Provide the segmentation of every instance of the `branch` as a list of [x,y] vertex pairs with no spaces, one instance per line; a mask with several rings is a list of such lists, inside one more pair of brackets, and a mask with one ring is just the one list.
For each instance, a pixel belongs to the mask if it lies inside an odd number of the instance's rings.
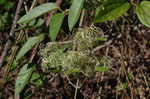
[[50,42],[49,41],[48,46],[51,46],[57,44],[62,45],[66,44],[73,43],[73,40],[69,40],[69,41],[57,42]]
[[[9,34],[10,37],[13,37],[15,32],[16,24],[19,17],[19,15],[23,2],[23,0],[19,0],[17,7],[17,10],[16,11],[14,20]],[[3,64],[4,59],[7,54],[8,50],[10,47],[12,42],[11,39],[8,39],[8,40],[5,45],[4,48],[4,49],[1,56],[0,57],[0,68]]]
[[97,47],[92,50],[92,54],[93,53],[107,46],[111,44],[113,40],[109,40],[109,41],[104,43],[104,44]]

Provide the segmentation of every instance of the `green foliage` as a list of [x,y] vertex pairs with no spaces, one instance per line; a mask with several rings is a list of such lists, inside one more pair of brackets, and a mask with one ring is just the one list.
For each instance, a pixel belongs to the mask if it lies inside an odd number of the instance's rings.
[[34,28],[41,27],[39,26],[43,25],[44,21],[44,19],[39,18],[35,24],[33,26]]
[[[127,12],[131,6],[131,2],[130,4],[128,0],[101,0],[103,1],[95,0],[90,1],[80,0],[73,0],[71,5],[69,9],[68,21],[69,29],[71,32],[72,30],[78,21],[82,10],[84,6],[82,6],[86,3],[87,4],[92,4],[92,6],[95,6],[96,4],[99,4],[99,6],[97,5],[97,7],[96,8],[92,7],[95,9],[97,9],[96,12],[95,16],[94,23],[96,23],[113,20],[121,16]],[[30,21],[31,21],[31,24],[28,25],[31,26],[32,24],[32,20],[50,11],[54,10],[59,9],[54,3],[44,3],[46,4],[42,4],[37,7],[33,8],[30,12],[23,16],[18,22],[19,23],[26,23]],[[52,20],[50,24],[50,30],[49,28],[50,35],[49,35],[52,41],[56,41],[55,40],[61,27],[62,23],[64,19],[64,17],[63,13],[56,13],[52,18]],[[143,24],[149,27],[149,15],[150,17],[148,10],[149,12],[149,1],[143,1],[139,3],[141,4],[133,4],[138,6],[136,8],[136,12],[138,16],[138,17]],[[66,2],[70,4],[69,0],[68,2],[67,0]],[[85,6],[86,10],[87,9],[86,6]],[[67,14],[66,12],[65,14]],[[55,24],[56,23],[58,24]]]
[[50,11],[58,9],[58,7],[53,3],[47,3],[45,4],[39,5],[39,6],[34,8],[28,13],[22,17],[21,18],[18,22],[19,24],[26,23],[44,14]]
[[54,15],[51,20],[49,31],[51,40],[54,41],[55,41],[58,33],[60,29],[63,22],[65,16],[64,13],[58,13]]
[[44,22],[44,20],[40,18],[36,20],[37,19],[35,19],[31,21],[27,24],[26,25],[27,27],[32,28],[36,28],[41,26]]
[[28,40],[23,46],[18,53],[16,57],[16,60],[14,61],[17,61],[24,56],[27,52],[33,48],[33,46],[34,46],[40,42],[44,39],[44,34],[41,34],[41,35],[29,38]]
[[115,0],[111,1],[112,0],[109,1],[105,3],[104,2],[104,6],[97,9],[97,14],[94,22],[96,23],[100,22],[104,22],[104,21],[116,19],[116,18],[121,16],[130,8],[130,4],[126,1],[122,0]]
[[15,97],[19,96],[19,95],[28,83],[29,80],[33,71],[34,71],[35,67],[33,64],[25,64],[21,69],[19,73],[18,74],[15,85]]
[[73,0],[73,2],[70,8],[68,19],[68,22],[70,31],[72,31],[73,28],[77,22],[80,16],[81,11],[83,7],[84,1],[86,0]]
[[[96,16],[94,22],[97,23],[106,21],[115,19],[120,16],[121,16],[128,11],[131,5],[127,0],[104,0],[103,2],[103,6],[99,6],[99,8],[97,10]],[[148,27],[150,27],[150,1],[143,1],[138,4],[133,4],[136,5],[136,13],[138,17],[142,24],[143,24]]]
[[[87,4],[92,3],[94,7],[98,2],[99,6],[98,7],[98,4],[96,8],[92,7],[95,9],[97,9],[96,12],[95,16],[94,23],[96,23],[113,20],[121,16],[127,12],[131,6],[131,5],[128,0],[101,0],[103,1],[95,0],[91,1],[79,0],[73,0],[71,6],[70,5],[68,19],[69,30],[72,31],[72,30],[78,21],[80,17],[81,12],[84,6],[82,6],[86,3]],[[30,21],[31,21],[31,25],[29,24],[30,27],[32,24],[32,20],[50,11],[54,10],[59,9],[54,3],[44,3],[46,4],[42,4],[37,7],[33,8],[30,12],[23,16],[18,22],[19,23],[26,23]],[[51,21],[49,30],[50,34],[51,35],[49,35],[52,41],[55,41],[62,24],[65,15],[62,13],[54,14]],[[136,14],[137,12],[138,17],[142,23],[149,27],[149,1],[142,1],[141,3],[137,5],[136,10]],[[64,10],[65,14],[68,14],[68,13],[66,13]],[[85,7],[87,6],[84,7],[87,9],[89,9]],[[67,0],[66,2],[68,2]],[[55,24],[56,23],[58,24]]]
[[9,9],[13,7],[14,4],[8,0],[0,0],[0,5],[2,5],[2,7],[6,8],[4,9]]
[[136,6],[136,13],[138,17],[142,24],[143,24],[148,27],[150,27],[150,1],[142,1],[141,3]]

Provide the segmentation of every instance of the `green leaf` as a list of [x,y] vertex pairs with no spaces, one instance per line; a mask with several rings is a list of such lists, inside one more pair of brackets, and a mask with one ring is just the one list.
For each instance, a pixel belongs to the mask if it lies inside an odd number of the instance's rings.
[[64,13],[58,13],[54,15],[51,20],[49,31],[50,34],[49,34],[52,41],[55,41],[59,31],[64,19],[64,15],[65,17]]
[[35,28],[40,27],[43,23],[44,25],[44,19],[40,19],[42,18],[38,19],[36,24],[34,26]]
[[29,38],[28,40],[23,46],[18,53],[16,57],[16,61],[17,61],[21,58],[31,49],[32,49],[32,47],[40,42],[44,39],[44,34],[41,34],[41,35]]
[[84,1],[85,0],[73,0],[73,2],[70,8],[68,19],[68,23],[70,31],[71,31],[77,22],[80,16],[81,11],[83,7]]
[[43,81],[45,78],[46,77],[42,76],[38,73],[33,73],[31,77],[30,82],[31,83],[37,86],[38,87],[42,85],[43,85]]
[[56,3],[48,3],[40,5],[39,6],[34,8],[28,13],[22,17],[21,18],[18,22],[19,24],[26,23],[32,20],[33,19],[34,19],[50,11],[58,9],[58,7],[54,4]]
[[34,18],[33,20],[29,22],[28,26],[31,27],[33,27],[35,25],[36,21]]
[[15,97],[16,97],[21,93],[24,88],[28,83],[29,80],[31,76],[33,71],[34,71],[35,67],[33,64],[25,64],[21,69],[19,73],[18,74],[15,84]]
[[105,6],[98,9],[97,8],[96,18],[95,16],[95,21],[93,22],[97,23],[106,21],[115,19],[116,18],[121,16],[130,8],[130,4],[125,0],[122,1],[118,0],[115,2],[116,1],[112,2],[109,2],[103,5]]
[[150,1],[143,1],[138,5],[136,7],[136,13],[141,23],[148,27],[150,27]]
[[108,67],[103,67],[105,66],[101,67],[96,67],[95,70],[101,72],[105,72],[110,70],[110,68]]

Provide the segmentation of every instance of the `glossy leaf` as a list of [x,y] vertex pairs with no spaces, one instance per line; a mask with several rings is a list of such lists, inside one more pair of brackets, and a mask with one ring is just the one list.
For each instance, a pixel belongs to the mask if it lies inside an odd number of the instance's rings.
[[26,85],[27,85],[32,73],[35,68],[35,66],[31,64],[27,64],[23,66],[18,74],[15,85],[15,97],[17,97],[22,91]]
[[32,20],[33,19],[34,19],[50,11],[58,9],[58,7],[53,3],[47,3],[45,4],[39,5],[39,6],[34,8],[28,13],[22,17],[21,18],[18,22],[19,24],[26,23]]
[[97,8],[97,13],[95,19],[94,23],[95,22],[96,23],[103,22],[108,20],[112,20],[123,15],[125,12],[126,14],[126,11],[130,8],[130,4],[126,1],[125,0],[121,1],[117,0],[116,2],[114,1],[110,2],[110,0],[108,3],[104,4],[104,7],[102,7],[98,9]]
[[56,14],[52,17],[49,30],[49,34],[52,41],[55,41],[59,31],[64,19],[64,15],[65,17],[64,13],[58,13]]
[[136,9],[136,13],[138,17],[142,24],[146,25],[144,26],[150,27],[150,1],[143,1],[138,5],[137,5]]
[[38,44],[40,42],[44,39],[44,34],[41,34],[41,35],[29,38],[28,40],[23,46],[18,53],[16,57],[16,61],[17,61],[25,55],[28,51],[32,49],[34,45]]
[[77,22],[80,16],[81,11],[83,7],[84,1],[85,0],[73,0],[73,2],[70,8],[68,19],[68,23],[70,31],[71,31]]

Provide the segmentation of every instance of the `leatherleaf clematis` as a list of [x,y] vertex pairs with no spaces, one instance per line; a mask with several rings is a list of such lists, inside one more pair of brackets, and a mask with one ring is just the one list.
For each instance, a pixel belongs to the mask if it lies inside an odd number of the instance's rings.
[[99,57],[94,56],[96,55],[91,54],[91,49],[98,45],[98,38],[102,35],[100,30],[95,27],[84,27],[86,28],[81,28],[76,32],[74,37],[73,38],[73,42],[72,42],[68,44],[62,44],[64,45],[57,43],[58,42],[52,44],[52,45],[48,43],[45,47],[40,50],[40,55],[42,59],[42,64],[43,68],[47,68],[49,69],[54,68],[52,69],[57,69],[61,70],[61,71],[69,74],[72,73],[81,72],[86,74],[90,74],[94,72],[95,68],[95,67],[100,65]]
[[73,41],[74,45],[73,43],[74,48],[76,48],[76,50],[84,50],[91,49],[98,44],[99,41],[98,40],[99,37],[103,35],[102,31],[100,29],[93,26],[89,27],[91,28],[87,27],[83,28],[79,28],[77,32],[76,33],[76,34],[73,39],[74,39],[74,43]]
[[80,72],[84,72],[85,74],[89,74],[93,72],[94,72],[94,70],[95,66],[99,64],[99,63],[98,59],[94,56],[91,56],[87,53],[83,51],[69,51],[68,50],[67,55],[62,61],[63,70],[68,72],[68,71],[72,70],[76,69],[74,70],[79,70]]

